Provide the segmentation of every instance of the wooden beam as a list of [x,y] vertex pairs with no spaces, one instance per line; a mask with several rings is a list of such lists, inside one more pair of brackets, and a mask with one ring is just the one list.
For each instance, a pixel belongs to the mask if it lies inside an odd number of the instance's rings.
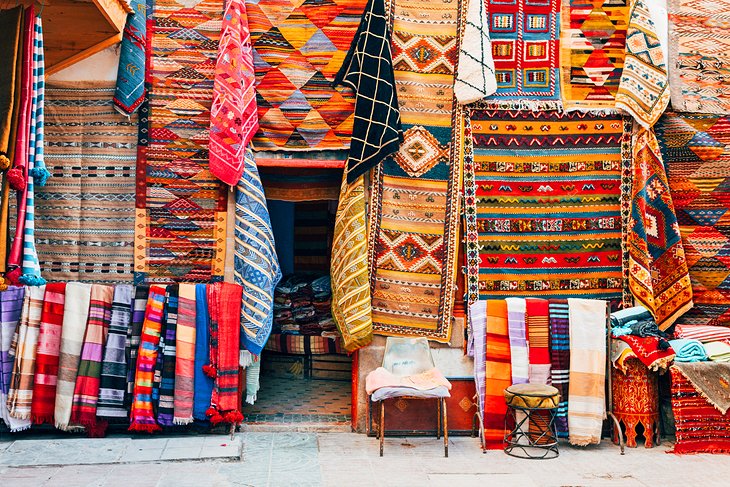
[[50,76],[103,50],[120,42],[122,37],[122,33],[118,33],[92,46],[50,66],[45,69],[46,77]]

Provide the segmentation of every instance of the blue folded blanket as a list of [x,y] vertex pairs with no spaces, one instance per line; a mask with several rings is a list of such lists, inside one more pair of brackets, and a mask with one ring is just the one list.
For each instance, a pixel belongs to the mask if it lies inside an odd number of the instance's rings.
[[643,306],[637,306],[620,310],[611,314],[611,323],[612,327],[623,327],[633,322],[638,322],[653,319],[653,317],[649,311]]
[[677,362],[692,362],[707,361],[707,354],[704,347],[700,341],[693,339],[676,339],[668,341],[676,354],[674,361]]

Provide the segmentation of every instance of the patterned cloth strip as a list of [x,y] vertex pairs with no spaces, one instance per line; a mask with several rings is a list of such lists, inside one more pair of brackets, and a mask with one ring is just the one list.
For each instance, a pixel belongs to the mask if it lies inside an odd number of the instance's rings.
[[196,338],[196,290],[194,284],[180,284],[178,302],[178,318],[176,336],[176,347],[174,381],[174,412],[173,423],[177,425],[185,425],[193,422],[194,381]]
[[131,406],[134,391],[134,387],[136,371],[136,363],[142,330],[149,293],[149,286],[143,285],[135,286],[135,291],[132,309],[132,316],[125,343],[125,355],[127,363],[127,383],[124,402],[126,410]]
[[154,285],[150,286],[136,362],[134,390],[130,414],[130,431],[153,432],[161,430],[155,419],[152,404],[152,389],[154,377],[154,369],[157,358],[166,288],[161,286]]
[[528,298],[526,301],[526,311],[525,316],[527,328],[529,351],[529,382],[533,384],[549,384],[551,364],[549,352],[549,304],[547,300],[541,299]]
[[674,350],[670,347],[665,350],[659,350],[659,338],[651,336],[647,337],[640,337],[632,335],[623,335],[617,338],[627,343],[641,363],[653,371],[664,369],[670,365],[675,356]]
[[36,355],[45,290],[45,286],[28,287],[26,292],[19,324],[14,336],[9,352],[9,356],[14,358],[12,374],[7,395],[7,407],[11,417],[21,420],[30,420],[35,369]]
[[10,417],[7,405],[7,394],[10,387],[15,357],[10,355],[10,350],[17,327],[19,323],[23,307],[25,292],[25,288],[12,286],[0,292],[0,417],[13,432],[23,427],[20,421]]
[[678,324],[675,328],[674,333],[677,338],[694,339],[704,342],[709,342],[713,341],[730,339],[730,328],[721,326],[703,325],[690,325]]
[[92,83],[52,82],[46,88],[45,138],[46,160],[53,177],[35,194],[36,244],[43,275],[51,281],[73,281],[109,284],[131,282],[133,270],[134,206],[137,115],[127,118],[116,111],[111,100],[114,92],[114,86],[107,82]]
[[485,443],[486,449],[502,449],[504,444],[505,430],[505,416],[507,412],[507,407],[504,397],[504,390],[511,385],[511,377],[510,352],[507,303],[503,300],[487,300],[486,319],[486,339],[485,380],[486,384],[483,422]]
[[17,96],[15,89],[16,83],[15,76],[21,48],[20,38],[23,22],[23,6],[16,6],[12,8],[0,10],[0,29],[6,34],[0,38],[0,52],[4,53],[5,61],[0,68],[0,119],[0,172],[10,168],[10,145],[15,142],[11,137],[12,128],[18,103]]
[[256,97],[254,86],[254,72],[252,48],[244,0],[228,0],[225,5],[215,71],[213,98],[211,113],[209,151],[211,173],[225,183],[235,187],[244,171],[247,146],[258,129]]
[[266,344],[265,350],[278,353],[300,355],[346,354],[347,353],[339,340],[329,338],[320,336],[279,334],[272,334]]
[[[91,290],[88,320],[74,392],[70,423],[81,425],[85,427],[89,436],[104,435],[105,425],[97,423],[97,409],[103,360],[103,351],[108,336],[111,319],[114,294],[114,288],[110,286],[94,284]],[[97,427],[101,428],[100,432]]]
[[145,62],[145,48],[147,41],[146,0],[130,0],[130,6],[133,12],[128,14],[124,28],[120,50],[120,57],[113,100],[114,105],[121,113],[129,116],[137,111],[144,98]]
[[59,351],[59,366],[54,408],[54,415],[55,427],[64,431],[71,430],[70,424],[75,386],[77,378],[90,307],[92,284],[71,282],[67,284],[61,335],[61,343]]
[[481,419],[485,417],[486,377],[486,337],[487,315],[487,300],[473,302],[469,309],[469,317],[474,343],[474,378],[476,386],[478,405],[478,413]]
[[570,354],[569,317],[568,301],[564,299],[549,299],[549,319],[550,327],[551,385],[557,388],[560,394],[560,398],[555,421],[556,433],[559,438],[568,438],[568,408],[569,386]]
[[105,345],[100,378],[99,397],[96,413],[98,417],[111,418],[127,418],[128,413],[124,402],[127,384],[127,367],[126,346],[127,334],[131,324],[134,289],[131,285],[117,285],[114,289],[110,323],[107,340]]
[[274,200],[296,202],[322,200],[338,200],[341,180],[341,170],[309,168],[304,169],[292,168],[275,168],[259,167],[259,175],[268,200]]
[[195,289],[196,295],[196,332],[194,370],[194,386],[193,417],[197,420],[208,420],[207,411],[210,406],[213,386],[213,379],[204,373],[205,368],[209,366],[210,362],[210,317],[208,308],[207,285],[203,284],[197,284]]
[[282,277],[275,246],[274,237],[264,192],[252,151],[246,150],[246,166],[243,177],[236,187],[236,200],[234,258],[234,280],[243,287],[243,300],[241,308],[241,346],[255,355],[260,354],[271,332],[273,320],[273,307],[274,289]]
[[66,283],[51,283],[46,285],[41,317],[36,359],[31,416],[33,424],[54,424],[54,409],[58,372],[63,319],[64,311]]
[[349,147],[353,126],[354,96],[351,91],[335,89],[333,82],[360,23],[366,0],[342,0],[302,2],[298,0],[246,0],[246,9],[253,47],[259,124],[260,128],[253,140],[255,150],[285,150],[289,151],[345,149]]
[[163,316],[162,333],[158,348],[157,364],[155,371],[155,380],[159,375],[159,398],[157,404],[157,423],[161,426],[172,426],[174,415],[174,401],[176,358],[176,345],[179,299],[179,285],[171,285],[167,287]]
[[476,224],[466,227],[467,254],[480,257],[467,263],[469,295],[478,293],[482,299],[512,296],[540,296],[559,298],[581,296],[619,301],[622,295],[621,236],[620,200],[622,162],[631,155],[621,146],[627,136],[623,120],[618,116],[604,117],[582,113],[495,111],[476,108],[470,118],[474,148],[474,174],[465,175],[466,192],[474,196],[466,199],[467,213],[476,216]]
[[526,323],[525,319],[526,305],[525,299],[519,298],[506,298],[508,314],[509,338],[510,345],[511,365],[512,384],[516,384],[529,383],[529,368],[530,364],[526,332]]
[[455,80],[454,93],[459,103],[464,104],[472,103],[494,93],[497,89],[494,60],[492,54],[492,45],[489,33],[489,20],[484,0],[467,0],[466,15],[464,21],[462,39],[469,39],[471,42],[460,42],[458,69]]

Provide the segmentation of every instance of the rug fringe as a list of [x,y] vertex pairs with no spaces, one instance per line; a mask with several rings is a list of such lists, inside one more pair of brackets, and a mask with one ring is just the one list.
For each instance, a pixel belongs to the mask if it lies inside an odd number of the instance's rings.
[[25,425],[11,429],[10,430],[11,433],[15,433],[25,431],[31,428],[32,425],[31,424],[27,424]]
[[176,425],[188,425],[193,423],[194,419],[191,417],[189,418],[173,418],[173,424]]
[[37,414],[33,414],[31,415],[31,419],[32,423],[37,425],[46,424],[53,424],[54,422],[54,416],[52,413],[50,414],[41,415]]
[[239,360],[239,364],[242,368],[246,368],[250,366],[254,363],[253,355],[250,351],[246,350],[242,350],[240,351]]
[[257,399],[257,393],[252,393],[254,394],[247,394],[246,397],[245,401],[247,404],[254,405]]
[[162,427],[155,423],[150,424],[146,423],[134,423],[129,426],[128,431],[134,432],[149,433],[154,433],[162,431]]

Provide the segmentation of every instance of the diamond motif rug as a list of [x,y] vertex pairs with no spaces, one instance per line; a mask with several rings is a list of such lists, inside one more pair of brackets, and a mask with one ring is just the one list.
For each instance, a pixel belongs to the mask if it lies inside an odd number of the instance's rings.
[[730,325],[730,118],[715,115],[666,113],[656,125],[656,131],[666,169],[692,285],[694,307],[676,321],[681,324]]
[[259,121],[260,128],[253,140],[255,150],[335,150],[348,148],[353,123],[354,97],[349,89],[334,89],[332,82],[343,61],[358,27],[367,0],[245,0],[253,47]]
[[459,165],[454,156],[453,108],[454,65],[458,52],[456,48],[458,11],[456,3],[435,3],[429,0],[395,0],[393,23],[393,53],[396,85],[405,137],[399,152],[376,169],[374,173],[370,215],[373,329],[375,333],[398,336],[421,336],[444,342],[449,340],[451,331],[451,313],[454,298],[459,207],[458,203]]
[[149,21],[153,32],[148,43],[149,127],[149,142],[145,156],[138,161],[137,207],[135,245],[135,283],[150,282],[205,282],[222,277],[224,264],[227,193],[222,184],[208,171],[208,134],[213,93],[213,81],[224,2],[212,0],[156,0]]
[[476,216],[476,224],[467,226],[467,244],[468,268],[469,298],[492,299],[513,296],[538,296],[548,298],[578,297],[618,301],[623,292],[620,206],[622,161],[629,152],[622,150],[622,142],[628,137],[621,116],[602,117],[581,113],[494,111],[479,108],[472,110],[470,120],[474,150],[474,164],[465,164],[465,191],[467,195],[465,213]]

